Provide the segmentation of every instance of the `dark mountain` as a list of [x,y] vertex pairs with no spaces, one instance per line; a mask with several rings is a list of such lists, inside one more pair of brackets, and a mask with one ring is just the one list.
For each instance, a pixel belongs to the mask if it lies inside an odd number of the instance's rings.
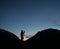
[[40,31],[34,36],[28,40],[26,42],[28,46],[32,49],[33,48],[35,48],[40,49],[38,48],[42,49],[46,49],[44,48],[49,49],[50,49],[54,48],[52,49],[56,48],[60,48],[60,30],[54,29],[50,29],[52,28],[48,29],[45,30],[41,31]]
[[17,36],[12,33],[2,29],[0,29],[0,49],[25,49],[25,45],[24,45],[23,41],[20,40]]
[[0,29],[0,49],[56,49],[60,48],[60,30],[54,29],[50,29],[52,28],[48,29],[47,29],[37,32],[38,33],[26,41],[21,41],[17,36],[12,33],[5,30]]

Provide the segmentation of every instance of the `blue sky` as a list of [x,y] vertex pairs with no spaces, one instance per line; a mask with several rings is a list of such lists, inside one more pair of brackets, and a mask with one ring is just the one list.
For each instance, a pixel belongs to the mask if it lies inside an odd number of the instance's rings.
[[58,0],[0,0],[0,28],[7,30],[11,32],[12,32],[18,36],[20,33],[20,32],[22,29],[25,30],[26,33],[24,34],[29,35],[33,35],[37,33],[37,31],[38,31],[48,28],[55,28],[60,29],[60,1]]

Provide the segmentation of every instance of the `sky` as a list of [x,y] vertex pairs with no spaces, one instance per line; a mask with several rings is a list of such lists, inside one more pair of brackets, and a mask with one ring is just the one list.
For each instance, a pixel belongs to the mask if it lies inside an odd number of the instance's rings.
[[18,37],[20,34],[21,30],[25,30],[25,35],[29,36],[30,35],[34,35],[39,31],[49,28],[53,28],[60,29],[60,1],[58,0],[0,0],[0,29],[4,29],[9,31],[17,35]]

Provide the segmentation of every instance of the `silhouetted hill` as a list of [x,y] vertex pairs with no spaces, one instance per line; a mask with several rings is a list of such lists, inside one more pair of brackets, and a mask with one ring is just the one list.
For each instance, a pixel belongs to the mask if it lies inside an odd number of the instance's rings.
[[0,29],[0,49],[24,49],[25,48],[24,45],[23,41],[20,40],[17,36],[12,33],[2,29]]
[[41,31],[40,31],[34,36],[33,37],[26,41],[27,45],[32,49],[33,48],[40,49],[38,48],[42,49],[46,49],[44,48],[49,49],[51,49],[60,48],[60,30],[54,29],[50,29],[52,28],[48,29],[45,30]]
[[20,40],[17,36],[12,33],[5,30],[0,29],[0,49],[53,49],[60,48],[60,30],[54,29],[53,29],[49,28],[51,29],[47,29],[37,32],[38,33],[26,41],[25,42]]

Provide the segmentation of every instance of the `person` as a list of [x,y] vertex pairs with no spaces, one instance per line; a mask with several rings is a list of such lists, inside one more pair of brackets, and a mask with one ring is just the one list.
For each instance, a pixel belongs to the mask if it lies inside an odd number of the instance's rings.
[[21,30],[21,39],[23,42],[24,36],[25,31]]

